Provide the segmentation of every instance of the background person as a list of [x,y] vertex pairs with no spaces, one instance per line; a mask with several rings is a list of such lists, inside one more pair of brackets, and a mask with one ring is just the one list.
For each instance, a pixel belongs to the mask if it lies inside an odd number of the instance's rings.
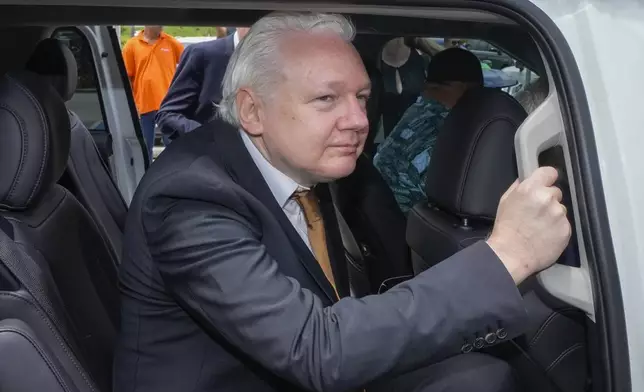
[[155,135],[155,116],[170,85],[183,50],[183,45],[173,37],[163,31],[162,26],[144,26],[143,30],[127,41],[122,50],[125,67],[131,84],[135,102],[140,117],[143,134],[146,143],[149,159],[152,160]]
[[221,84],[229,60],[235,48],[250,29],[238,27],[235,33],[219,39],[194,44],[187,47],[177,68],[176,74],[156,116],[156,122],[164,136],[164,142],[166,146],[173,140],[183,134],[187,133],[212,120],[216,114],[216,106],[221,99]]
[[405,112],[388,137],[382,143],[372,161],[390,187],[402,211],[406,214],[417,203],[427,199],[425,191],[425,176],[437,136],[450,110],[470,88],[482,87],[484,83],[483,74],[480,63],[476,56],[467,50],[454,47],[437,53],[427,67],[424,93]]

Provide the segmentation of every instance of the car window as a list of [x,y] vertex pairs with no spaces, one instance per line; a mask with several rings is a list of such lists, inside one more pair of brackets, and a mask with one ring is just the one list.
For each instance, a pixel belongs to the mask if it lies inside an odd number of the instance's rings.
[[56,30],[52,35],[52,37],[61,41],[67,45],[73,53],[78,67],[78,78],[76,92],[67,104],[68,109],[74,112],[81,120],[85,126],[91,131],[103,131],[108,132],[104,114],[103,103],[97,78],[96,67],[89,42],[85,36],[75,27],[64,27]]
[[[484,74],[487,84],[492,86],[505,84],[500,78],[507,76],[514,81],[511,86],[504,87],[503,89],[514,97],[528,86],[535,84],[538,80],[539,76],[508,54],[494,45],[486,41],[478,39],[446,38],[429,37],[416,40],[419,42],[432,43],[435,47],[437,45],[443,48],[458,46],[469,50],[479,58],[485,71]],[[500,70],[504,74],[499,74]]]

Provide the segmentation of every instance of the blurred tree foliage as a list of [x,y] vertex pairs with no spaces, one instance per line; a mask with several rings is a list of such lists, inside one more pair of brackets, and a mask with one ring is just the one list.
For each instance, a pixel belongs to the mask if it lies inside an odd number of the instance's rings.
[[[164,31],[169,34],[175,37],[183,37],[220,36],[225,35],[224,29],[220,27],[210,26],[164,26]],[[131,37],[131,26],[121,26],[121,45],[124,45],[127,40]],[[135,26],[135,35],[144,27],[141,26]]]

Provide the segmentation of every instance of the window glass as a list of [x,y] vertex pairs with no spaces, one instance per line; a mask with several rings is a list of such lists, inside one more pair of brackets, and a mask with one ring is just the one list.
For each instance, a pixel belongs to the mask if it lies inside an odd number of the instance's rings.
[[429,37],[425,38],[416,38],[415,43],[429,58],[444,48],[453,47],[461,47],[469,50],[477,56],[481,62],[483,68],[486,81],[489,84],[495,81],[504,84],[501,79],[507,76],[513,81],[513,85],[504,88],[505,91],[514,96],[515,96],[527,86],[533,85],[538,81],[539,76],[524,66],[519,62],[506,53],[486,41],[475,39],[452,38],[446,37]]
[[96,68],[92,54],[90,45],[85,36],[77,29],[73,27],[66,27],[55,31],[52,37],[61,41],[67,45],[73,53],[78,67],[78,79],[76,92],[72,98],[67,104],[67,107],[76,114],[90,131],[108,131],[104,118],[102,100],[96,72]]

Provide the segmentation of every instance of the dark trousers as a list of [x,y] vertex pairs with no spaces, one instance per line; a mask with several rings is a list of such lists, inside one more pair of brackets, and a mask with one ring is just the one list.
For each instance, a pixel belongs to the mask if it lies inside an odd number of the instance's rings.
[[366,389],[370,392],[510,392],[518,391],[513,372],[510,366],[505,361],[483,354],[471,353],[453,357],[436,364],[402,375],[394,379],[385,381],[381,380],[375,382]]
[[150,162],[153,160],[153,150],[155,138],[155,118],[157,111],[152,111],[140,115],[140,120],[141,126],[147,149]]

